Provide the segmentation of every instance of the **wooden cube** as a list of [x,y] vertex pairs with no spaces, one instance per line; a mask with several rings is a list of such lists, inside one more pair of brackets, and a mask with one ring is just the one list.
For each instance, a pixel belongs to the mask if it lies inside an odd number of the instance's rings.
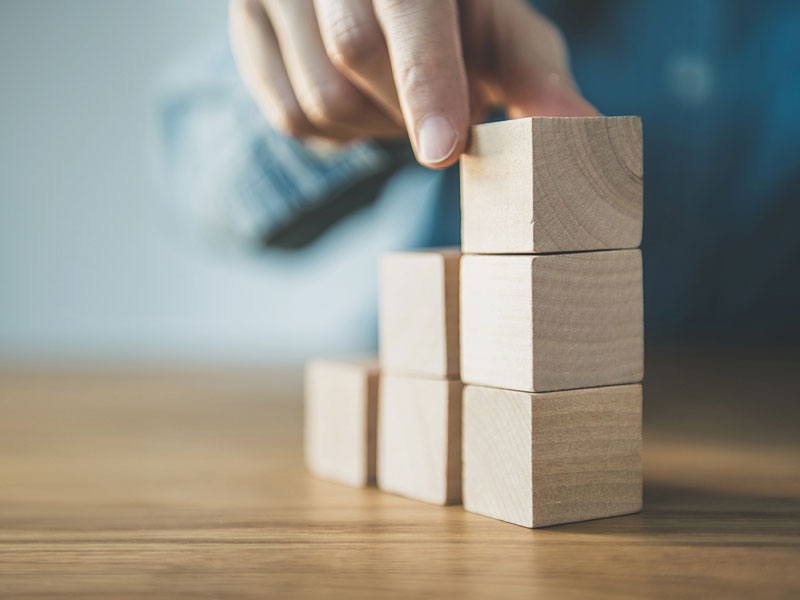
[[304,448],[307,467],[316,476],[354,486],[362,486],[374,483],[376,468],[377,399],[379,374],[376,359],[369,359],[360,361],[332,361],[320,360],[309,362],[305,371],[304,408]]
[[381,378],[379,401],[378,448],[378,487],[383,490],[438,505],[456,504],[461,500],[461,383],[454,380],[419,378],[404,376],[386,375]]
[[386,253],[381,257],[379,322],[379,354],[381,367],[384,371],[436,377],[458,377],[459,362],[458,285],[460,251],[451,249]]
[[642,389],[640,384],[544,393],[528,393],[466,385],[464,390],[463,473],[463,501],[466,510],[527,527],[538,527],[632,513],[642,509],[641,431],[642,409]]
[[536,117],[476,125],[472,130],[470,145],[461,159],[462,229],[462,248],[465,253],[532,253],[637,248],[641,241],[643,210],[642,120],[638,117]]
[[643,378],[643,306],[641,254],[638,249],[570,254],[497,256],[485,255],[465,255],[461,262],[461,374],[463,382],[524,391],[547,391],[638,382]]

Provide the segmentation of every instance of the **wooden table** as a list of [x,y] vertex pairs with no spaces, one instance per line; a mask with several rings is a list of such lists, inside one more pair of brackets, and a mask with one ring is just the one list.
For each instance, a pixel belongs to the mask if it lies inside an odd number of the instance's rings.
[[0,597],[334,597],[356,598],[436,596],[485,597],[800,597],[800,450],[797,425],[800,412],[800,354],[789,352],[650,351],[645,391],[645,510],[642,514],[533,531],[463,512],[459,507],[439,508],[369,490],[359,490],[311,479],[304,471],[300,451],[300,371],[296,369],[93,372],[9,371],[0,376]]

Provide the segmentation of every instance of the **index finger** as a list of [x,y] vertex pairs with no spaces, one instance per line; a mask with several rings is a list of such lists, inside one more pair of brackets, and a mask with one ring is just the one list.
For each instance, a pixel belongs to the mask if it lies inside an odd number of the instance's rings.
[[458,13],[455,0],[406,0],[402,2],[390,0],[375,0],[374,4],[377,17],[383,31],[389,52],[395,84],[407,130],[419,162],[428,166],[439,168],[453,164],[466,145],[469,122],[469,99],[466,74],[462,52]]

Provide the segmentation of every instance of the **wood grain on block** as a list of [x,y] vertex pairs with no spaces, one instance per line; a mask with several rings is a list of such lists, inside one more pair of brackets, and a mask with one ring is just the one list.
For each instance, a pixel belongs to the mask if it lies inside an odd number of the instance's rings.
[[636,248],[642,242],[643,194],[642,126],[640,117],[537,117],[477,125],[472,129],[470,145],[461,159],[462,248],[465,253],[531,253]]
[[639,249],[568,254],[511,256],[465,255],[461,262],[461,378],[467,383],[525,391],[547,391],[640,382],[644,369],[642,267]]
[[379,355],[383,371],[438,377],[457,377],[459,372],[458,280],[460,251],[452,249],[386,253],[381,257],[379,324]]
[[386,375],[381,378],[379,402],[378,451],[378,487],[386,491],[439,505],[460,503],[461,494],[461,383],[453,380],[420,378],[406,376]]
[[377,399],[379,374],[376,359],[366,359],[362,361],[334,361],[318,360],[308,363],[305,370],[304,409],[304,446],[306,463],[310,471],[318,477],[356,486],[362,486],[374,483],[376,468]]
[[538,527],[639,512],[642,506],[642,465],[641,458],[642,386],[636,384],[544,393],[529,393],[474,386],[464,387],[463,454],[463,502],[466,510],[528,527]]

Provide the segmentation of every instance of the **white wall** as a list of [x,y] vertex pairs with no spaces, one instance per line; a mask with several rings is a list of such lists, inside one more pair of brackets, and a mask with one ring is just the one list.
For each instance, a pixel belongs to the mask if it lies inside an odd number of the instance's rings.
[[[374,272],[373,256],[324,246],[317,251],[332,258],[318,274],[295,275],[291,259],[277,267],[265,261],[222,257],[176,240],[168,227],[163,204],[148,164],[149,88],[165,61],[212,36],[224,35],[227,4],[224,0],[3,0],[0,4],[0,300],[0,362],[88,360],[296,359],[310,353],[369,348],[373,334],[374,277],[343,286],[330,265],[340,251],[343,268]],[[334,324],[315,306],[336,301],[352,306]],[[373,245],[392,243],[375,239]]]

